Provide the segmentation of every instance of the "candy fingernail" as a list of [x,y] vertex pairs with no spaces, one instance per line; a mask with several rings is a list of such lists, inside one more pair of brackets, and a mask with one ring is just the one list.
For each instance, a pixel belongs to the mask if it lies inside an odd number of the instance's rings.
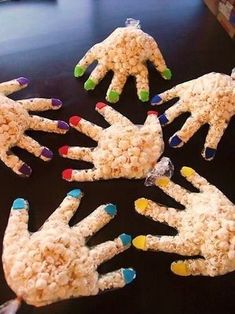
[[115,103],[118,102],[120,95],[119,93],[113,90],[109,91],[106,97],[106,100],[111,103]]
[[58,99],[54,98],[52,98],[51,101],[53,107],[58,108],[62,106],[62,101]]
[[70,196],[74,198],[78,198],[77,199],[81,197],[82,195],[82,193],[80,189],[73,189],[75,190],[71,190],[71,191],[67,193],[67,196]]
[[25,209],[27,207],[26,205],[26,201],[22,198],[19,198],[15,199],[12,205],[12,209],[15,210]]
[[53,158],[53,152],[47,148],[46,147],[44,148],[43,149],[40,156],[45,158],[46,159],[50,160],[51,159]]
[[158,116],[158,112],[156,111],[149,111],[148,110],[147,115],[154,115]]
[[119,237],[121,240],[123,245],[126,246],[130,244],[131,244],[132,238],[130,235],[124,233],[119,236]]
[[66,156],[68,153],[69,146],[66,145],[61,147],[58,149],[60,155],[62,156]]
[[19,169],[19,171],[22,175],[27,176],[27,177],[31,175],[32,171],[31,167],[24,163]]
[[144,213],[148,205],[148,200],[144,198],[140,198],[136,200],[135,203],[135,207],[137,211],[137,212],[142,213]]
[[161,125],[166,125],[169,121],[166,116],[167,115],[163,114],[159,116],[159,120]]
[[74,76],[76,77],[80,77],[85,73],[85,69],[79,65],[76,65],[74,69]]
[[109,216],[114,217],[116,215],[117,211],[116,205],[112,204],[107,204],[109,205],[106,205],[104,209],[108,215],[111,215]]
[[164,79],[169,80],[171,79],[172,75],[171,70],[168,68],[166,68],[161,74]]
[[108,105],[102,102],[98,102],[96,105],[96,109],[101,109],[107,106]]
[[177,261],[179,262],[173,262],[171,265],[171,271],[177,275],[184,276],[188,276],[190,275],[190,271],[185,262],[181,261]]
[[26,78],[25,77],[21,77],[16,79],[17,81],[21,86],[28,85],[30,81]]
[[146,247],[146,236],[142,235],[135,237],[132,241],[133,246],[138,249],[146,251],[144,250],[148,249]]
[[159,95],[155,95],[151,100],[151,105],[157,105],[161,103],[162,103],[162,99]]
[[147,102],[149,99],[149,92],[147,91],[143,91],[145,90],[142,91],[138,94],[138,98],[143,102]]
[[58,128],[63,130],[67,130],[65,131],[69,130],[69,126],[66,122],[59,120],[57,124]]
[[77,126],[82,118],[78,116],[72,116],[71,118],[70,116],[69,123],[69,124],[73,126]]
[[128,284],[132,282],[136,277],[136,272],[131,268],[124,268],[120,271],[122,271],[122,275],[126,285],[127,284]]
[[211,160],[215,157],[216,151],[217,150],[209,147],[206,147],[205,150],[204,155],[206,160]]
[[190,168],[192,167],[187,167],[186,166],[182,167],[181,171],[180,171],[183,176],[188,177],[194,174],[195,173],[194,169]]
[[183,141],[180,139],[178,135],[174,135],[171,139],[170,137],[169,144],[172,148],[173,147],[181,146],[182,143],[183,145]]
[[62,178],[68,181],[71,181],[72,177],[72,175],[73,169],[65,169],[62,173]]
[[155,180],[155,185],[159,187],[165,187],[169,184],[170,180],[168,177],[160,177]]
[[96,84],[93,80],[89,78],[84,84],[84,86],[85,90],[90,91],[88,90],[93,90],[95,88]]

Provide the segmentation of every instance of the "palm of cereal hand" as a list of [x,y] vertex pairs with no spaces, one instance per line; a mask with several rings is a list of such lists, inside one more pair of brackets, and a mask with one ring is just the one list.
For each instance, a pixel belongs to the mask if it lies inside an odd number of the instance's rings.
[[217,73],[210,73],[194,80],[180,84],[171,89],[153,97],[152,102],[153,105],[158,105],[173,98],[179,97],[180,99],[176,104],[171,107],[163,114],[159,118],[161,124],[165,125],[172,122],[176,117],[185,112],[190,112],[191,116],[186,121],[181,130],[177,132],[170,138],[169,143],[170,147],[179,147],[186,143],[201,126],[208,123],[210,127],[205,142],[204,149],[202,153],[203,157],[207,160],[212,160],[216,153],[217,147],[224,132],[228,125],[230,120],[235,113],[235,75],[230,76],[228,75]]
[[183,255],[192,256],[201,255],[203,258],[189,259],[172,263],[171,269],[175,274],[183,276],[195,275],[212,276],[222,275],[235,270],[235,206],[214,186],[209,183],[191,168],[187,167],[181,168],[181,174],[199,190],[199,193],[193,193],[174,183],[167,177],[158,177],[155,183],[158,186],[167,194],[185,207],[184,211],[166,207],[144,198],[138,199],[135,203],[136,211],[141,214],[152,218],[153,220],[166,223],[170,226],[178,230],[177,236],[156,236],[150,235],[137,237],[133,240],[133,244],[137,249],[148,250],[161,251]]
[[131,237],[126,234],[122,234],[117,238],[112,241],[108,241],[91,248],[86,246],[87,238],[91,236],[99,230],[111,220],[116,214],[116,206],[112,204],[101,205],[87,217],[72,227],[67,224],[75,212],[80,202],[82,195],[81,190],[77,189],[69,192],[61,204],[53,214],[49,217],[40,230],[32,234],[30,234],[27,228],[28,220],[28,203],[23,199],[16,199],[13,204],[5,234],[3,244],[3,264],[6,280],[19,299],[22,299],[29,304],[36,306],[43,306],[61,300],[76,297],[94,295],[103,290],[123,287],[135,278],[135,271],[132,269],[120,269],[103,275],[99,275],[96,270],[100,264],[127,249],[131,243]]
[[34,115],[29,115],[28,111],[43,111],[51,109],[55,110],[61,107],[62,103],[59,99],[43,99],[41,98],[27,99],[19,101],[14,101],[7,97],[10,94],[26,87],[30,81],[23,77],[0,84],[0,140],[1,144],[0,153],[0,159],[18,175],[29,176],[32,172],[31,168],[12,153],[9,151],[14,145],[24,149],[45,161],[49,160],[53,157],[53,153],[47,148],[42,146],[30,137],[24,134],[25,131],[30,129],[65,134],[69,127],[64,121],[54,121]]
[[139,99],[144,102],[149,100],[149,93],[148,72],[146,64],[146,60],[150,60],[161,74],[164,79],[171,79],[171,73],[166,64],[155,40],[136,26],[119,27],[108,37],[104,41],[93,46],[79,62],[76,66],[74,72],[75,77],[79,77],[83,75],[88,66],[96,60],[98,60],[98,64],[84,85],[85,90],[93,90],[97,84],[101,81],[107,72],[111,70],[114,74],[112,81],[107,91],[106,100],[112,103],[116,103],[117,102],[128,77],[130,75],[135,77],[138,94]]
[[157,117],[157,112],[153,111],[148,112],[148,116],[143,126],[136,126],[128,119],[109,106],[103,103],[97,103],[96,110],[112,125],[108,128],[104,129],[85,120],[77,116],[70,118],[70,125],[79,131],[87,135],[99,143],[96,148],[74,147],[64,146],[59,149],[59,153],[64,157],[75,159],[80,159],[94,163],[95,169],[81,170],[66,169],[63,173],[63,178],[69,181],[90,181],[104,179],[120,178],[122,177],[131,179],[134,178],[138,179],[146,177],[147,173],[153,169],[163,150],[164,146],[161,127]]

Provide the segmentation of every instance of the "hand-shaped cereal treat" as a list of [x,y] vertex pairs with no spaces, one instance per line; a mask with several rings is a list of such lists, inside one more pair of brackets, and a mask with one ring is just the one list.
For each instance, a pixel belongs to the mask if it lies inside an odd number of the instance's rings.
[[164,79],[171,79],[171,73],[166,64],[155,40],[149,35],[143,32],[139,27],[139,22],[132,19],[128,19],[125,27],[119,27],[109,36],[104,41],[93,46],[78,63],[75,68],[74,73],[75,77],[79,77],[83,75],[89,65],[97,60],[98,64],[84,85],[85,90],[93,90],[96,86],[103,78],[108,71],[113,71],[114,75],[106,96],[106,100],[112,103],[116,103],[119,99],[120,95],[128,77],[130,75],[135,77],[138,94],[139,99],[144,102],[149,100],[149,93],[148,72],[146,64],[147,60],[150,60],[161,74]]
[[49,217],[40,230],[32,234],[28,230],[28,202],[21,198],[14,200],[5,234],[3,244],[3,266],[7,282],[13,291],[16,293],[18,300],[23,300],[27,303],[38,307],[62,300],[83,296],[95,295],[102,291],[115,288],[120,288],[131,282],[135,277],[135,271],[130,268],[123,268],[100,276],[96,270],[100,264],[127,249],[131,243],[131,237],[126,234],[122,234],[112,241],[108,241],[91,248],[86,246],[87,239],[108,223],[116,214],[116,206],[112,204],[101,205],[87,217],[72,227],[68,225],[80,202],[82,194],[78,188],[69,192],[61,204],[53,214]]
[[26,87],[29,82],[26,78],[20,78],[0,84],[0,159],[10,168],[19,175],[25,176],[29,176],[32,172],[31,168],[12,153],[9,151],[14,145],[24,149],[45,161],[49,160],[53,157],[53,153],[47,148],[42,146],[30,137],[25,134],[28,129],[65,134],[68,130],[69,126],[63,121],[54,121],[34,115],[29,115],[28,111],[43,111],[51,109],[55,110],[61,107],[62,103],[59,99],[43,99],[41,98],[27,99],[19,101],[14,101],[7,97],[10,94]]
[[141,214],[152,218],[153,220],[166,223],[170,226],[178,230],[178,235],[174,236],[155,236],[151,235],[143,236],[138,236],[133,240],[133,244],[137,249],[148,250],[161,251],[183,255],[192,256],[201,255],[201,258],[182,260],[172,263],[171,270],[176,274],[182,276],[196,275],[213,276],[222,275],[235,270],[235,206],[214,186],[207,182],[204,178],[200,176],[191,168],[184,166],[181,170],[181,174],[199,190],[199,193],[193,193],[174,183],[167,177],[158,177],[154,183],[178,202],[185,206],[185,210],[178,210],[174,208],[168,208],[149,200],[142,198],[136,200],[135,205],[136,211]]
[[75,147],[64,146],[59,149],[59,153],[64,157],[91,162],[95,165],[95,169],[81,170],[66,169],[63,173],[63,179],[70,181],[90,181],[102,179],[122,178],[137,179],[145,178],[147,174],[154,167],[163,151],[164,143],[162,137],[162,132],[160,124],[157,117],[157,112],[153,111],[148,112],[147,118],[143,126],[134,125],[131,121],[116,111],[111,107],[103,103],[97,103],[96,110],[112,125],[106,129],[104,129],[77,116],[71,117],[70,122],[71,126],[98,142],[97,148]]
[[205,145],[202,155],[207,160],[211,160],[214,158],[218,144],[224,132],[227,127],[232,116],[235,115],[235,76],[234,71],[231,76],[214,72],[202,76],[194,80],[180,84],[171,89],[153,97],[152,102],[153,105],[158,105],[173,98],[179,97],[180,99],[176,104],[171,107],[163,114],[159,118],[161,124],[165,125],[172,122],[176,117],[185,112],[190,112],[191,116],[187,120],[179,132],[177,132],[170,138],[169,143],[171,147],[179,147],[186,143],[201,126],[208,123],[210,127],[206,138]]

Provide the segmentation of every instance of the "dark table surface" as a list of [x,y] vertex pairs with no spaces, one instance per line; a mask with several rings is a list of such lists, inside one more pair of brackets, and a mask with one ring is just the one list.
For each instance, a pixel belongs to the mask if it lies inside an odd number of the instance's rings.
[[[102,126],[108,126],[94,108],[97,101],[103,101],[111,78],[109,74],[94,91],[89,93],[83,90],[83,84],[89,73],[83,78],[78,80],[73,77],[73,69],[75,64],[93,44],[102,40],[117,27],[123,25],[127,17],[141,19],[142,29],[153,36],[157,40],[168,65],[172,69],[173,77],[171,81],[164,81],[151,65],[149,69],[150,75],[150,94],[154,95],[181,82],[186,81],[212,71],[223,72],[229,74],[235,65],[235,45],[203,3],[198,0],[134,0],[122,1],[118,0],[40,1],[12,1],[0,3],[0,81],[5,81],[22,76],[28,77],[32,82],[27,89],[13,95],[14,99],[33,97],[57,97],[64,101],[64,108],[58,111],[41,113],[44,117],[67,120],[71,115],[78,114]],[[171,206],[176,204],[158,189],[153,187],[145,187],[142,180],[113,180],[90,183],[69,183],[61,179],[61,171],[66,168],[85,168],[87,164],[58,157],[57,149],[64,144],[87,146],[94,145],[93,141],[72,129],[64,136],[38,132],[32,133],[34,138],[55,152],[55,157],[50,163],[46,163],[18,149],[14,150],[22,159],[32,166],[34,174],[28,179],[19,178],[1,162],[0,166],[1,188],[1,200],[0,204],[1,218],[0,238],[3,238],[12,201],[17,197],[28,199],[30,204],[30,231],[36,231],[54,210],[68,191],[78,186],[85,194],[79,210],[72,221],[73,223],[84,217],[101,204],[111,202],[116,203],[118,207],[118,216],[88,242],[92,245],[111,239],[123,232],[129,233],[134,236],[141,234],[175,234],[174,230],[165,225],[151,221],[137,214],[134,210],[133,201],[139,197],[143,196]],[[103,265],[98,269],[103,273],[122,267],[134,267],[137,272],[137,279],[125,288],[105,293],[98,296],[68,300],[37,309],[24,303],[19,313],[108,313],[136,314],[140,313],[209,314],[235,314],[235,272],[218,278],[198,277],[185,278],[176,276],[170,272],[170,263],[180,257],[173,254],[150,252],[142,252],[131,248]],[[175,165],[176,170],[173,179],[187,187],[190,186],[179,176],[179,170],[184,164],[194,168],[235,202],[234,184],[235,170],[234,165],[235,147],[234,143],[235,129],[233,120],[226,131],[219,146],[219,151],[214,161],[206,162],[200,155],[207,130],[206,126],[199,130],[186,146],[178,150],[170,149],[167,143],[164,155],[170,157]],[[152,108],[149,103],[144,104],[137,100],[134,80],[130,79],[127,84],[116,108],[138,125],[145,120],[146,112]],[[0,304],[13,297],[14,294],[7,285],[1,267],[0,276]],[[181,126],[187,115],[185,115],[164,129],[165,141]],[[160,113],[169,107],[169,103],[158,108]]]

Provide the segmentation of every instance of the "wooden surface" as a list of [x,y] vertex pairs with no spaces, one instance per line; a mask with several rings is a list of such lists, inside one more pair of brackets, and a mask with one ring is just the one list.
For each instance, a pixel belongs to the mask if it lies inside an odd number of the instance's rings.
[[[117,27],[123,25],[127,17],[141,19],[142,29],[157,40],[168,65],[172,69],[173,77],[171,81],[164,81],[151,65],[149,67],[151,96],[182,82],[212,71],[230,73],[235,64],[235,45],[203,3],[198,0],[182,0],[178,1],[166,0],[80,0],[36,1],[6,1],[0,4],[0,82],[21,76],[28,77],[32,82],[27,89],[13,95],[14,99],[33,97],[58,97],[64,102],[64,107],[59,111],[40,113],[44,117],[67,120],[71,115],[78,114],[89,120],[102,126],[108,126],[94,108],[97,101],[103,101],[111,78],[109,74],[94,91],[89,93],[83,90],[83,84],[90,72],[91,68],[84,77],[78,80],[73,77],[73,69],[76,63],[92,45],[102,40]],[[55,209],[68,191],[78,186],[85,194],[79,210],[72,221],[73,223],[84,217],[102,203],[112,202],[118,205],[118,216],[90,240],[88,244],[93,245],[112,238],[123,232],[129,233],[134,236],[141,234],[175,234],[174,230],[165,225],[151,221],[135,213],[133,203],[136,198],[143,196],[167,205],[176,205],[173,201],[156,188],[144,186],[143,181],[114,180],[89,183],[67,183],[61,179],[61,171],[66,168],[85,168],[87,164],[58,157],[57,149],[64,144],[86,146],[95,145],[92,141],[72,129],[66,136],[35,132],[30,133],[35,139],[55,152],[55,157],[51,162],[46,163],[19,149],[13,150],[32,167],[33,173],[30,179],[21,179],[1,163],[0,167],[1,187],[0,215],[1,219],[0,240],[3,237],[11,205],[16,196],[28,199],[30,206],[30,230],[35,232]],[[92,297],[63,301],[46,307],[36,308],[24,304],[18,314],[39,313],[51,313],[55,314],[74,313],[92,314],[96,313],[129,314],[152,313],[167,314],[232,314],[235,310],[235,272],[221,277],[213,278],[197,277],[183,278],[173,275],[170,271],[170,263],[180,257],[178,255],[153,252],[141,252],[132,248],[99,267],[102,273],[122,267],[134,267],[137,272],[137,280],[124,288]],[[235,172],[234,165],[235,147],[234,143],[235,129],[233,120],[230,124],[219,146],[219,150],[214,162],[206,162],[200,155],[207,130],[206,125],[181,149],[175,150],[166,145],[164,155],[170,157],[175,165],[174,181],[190,187],[179,175],[179,170],[184,164],[194,168],[235,202],[234,184]],[[134,80],[129,79],[120,100],[114,107],[140,125],[145,120],[146,114],[152,107],[137,100]],[[1,267],[0,278],[0,304],[11,298],[15,295],[7,285]],[[181,126],[187,115],[186,114],[164,129],[165,141]],[[169,103],[158,108],[160,113],[169,107]]]

